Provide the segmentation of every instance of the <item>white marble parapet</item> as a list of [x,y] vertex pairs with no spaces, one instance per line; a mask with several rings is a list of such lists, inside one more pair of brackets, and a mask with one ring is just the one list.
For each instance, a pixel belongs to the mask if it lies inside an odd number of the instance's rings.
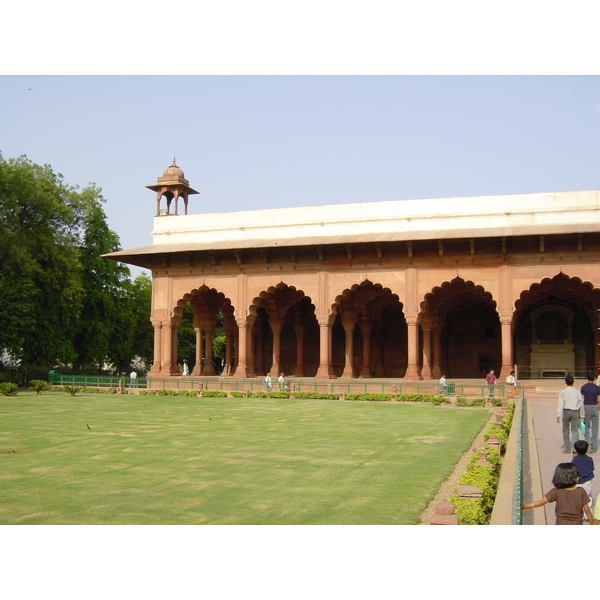
[[219,247],[224,243],[230,248],[239,247],[362,241],[380,241],[524,235],[599,231],[600,227],[600,191],[580,191],[574,192],[543,193],[495,196],[376,202],[235,212],[154,217],[153,244],[215,244]]

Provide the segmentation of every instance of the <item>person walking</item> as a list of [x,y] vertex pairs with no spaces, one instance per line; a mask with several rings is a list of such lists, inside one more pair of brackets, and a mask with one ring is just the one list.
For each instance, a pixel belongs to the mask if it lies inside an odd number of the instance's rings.
[[583,399],[583,405],[585,425],[585,439],[591,447],[589,453],[592,454],[596,453],[598,440],[598,427],[599,413],[598,398],[600,394],[600,387],[594,383],[594,372],[589,372],[587,378],[587,383],[581,387],[580,392]]
[[589,504],[590,499],[583,487],[577,487],[579,472],[577,466],[571,463],[560,463],[556,468],[552,481],[553,487],[541,500],[521,505],[521,510],[541,507],[548,503],[556,502],[555,512],[556,518],[556,525],[583,525],[584,513],[590,524],[596,525],[600,524],[593,516]]
[[447,385],[447,381],[444,374],[443,376],[443,373],[439,381],[439,392],[440,394],[444,394],[446,393]]
[[572,450],[572,444],[579,439],[579,431],[578,427],[581,416],[582,404],[582,397],[579,391],[573,387],[574,380],[573,376],[569,374],[565,378],[566,387],[559,394],[559,398],[557,410],[557,423],[561,423],[562,418],[563,448],[563,453],[567,454],[571,454]]
[[589,445],[585,440],[580,440],[574,443],[574,456],[571,462],[577,466],[579,473],[579,477],[577,487],[583,487],[590,498],[590,508],[593,508],[593,491],[594,463],[593,458],[587,455]]
[[486,384],[488,387],[488,399],[489,399],[493,398],[494,394],[494,386],[496,381],[496,377],[494,372],[492,369],[486,377]]
[[264,380],[264,385],[266,389],[267,392],[271,391],[272,387],[272,381],[270,375],[271,374],[267,374]]

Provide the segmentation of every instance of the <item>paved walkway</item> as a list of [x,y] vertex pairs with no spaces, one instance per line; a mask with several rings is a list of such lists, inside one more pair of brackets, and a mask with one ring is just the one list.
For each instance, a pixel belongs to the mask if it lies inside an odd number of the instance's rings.
[[[552,478],[557,464],[571,461],[572,456],[562,453],[562,425],[556,422],[556,413],[559,391],[565,387],[563,382],[558,381],[551,385],[545,383],[543,388],[538,387],[536,392],[526,391],[527,404],[525,416],[526,420],[523,443],[524,454],[523,459],[523,502],[528,503],[542,498],[552,487]],[[551,525],[555,524],[554,504],[548,504],[541,508],[523,511],[522,524],[547,524]],[[593,493],[594,497],[600,492],[600,479],[596,477]],[[593,454],[597,472],[600,472],[600,454]],[[577,379],[574,386],[578,389],[587,381]]]

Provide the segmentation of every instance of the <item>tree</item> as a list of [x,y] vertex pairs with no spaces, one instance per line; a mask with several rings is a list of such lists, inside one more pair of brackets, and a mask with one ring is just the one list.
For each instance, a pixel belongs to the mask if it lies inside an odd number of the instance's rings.
[[118,235],[107,226],[100,189],[92,183],[82,190],[65,185],[61,174],[55,174],[48,165],[35,165],[24,156],[6,160],[0,154],[0,356],[7,356],[25,368],[40,366],[72,365],[77,369],[101,370],[106,362],[120,372],[128,371],[134,358],[139,355],[147,364],[151,362],[152,328],[149,321],[151,284],[147,277],[132,283],[128,267],[122,263],[104,259],[100,255],[120,250]]
[[134,317],[130,300],[131,293],[130,270],[122,263],[104,259],[100,255],[121,250],[117,234],[110,230],[106,222],[106,216],[100,204],[102,197],[99,189],[89,185],[79,196],[83,212],[81,240],[79,246],[80,275],[84,293],[84,304],[74,338],[74,347],[77,354],[74,366],[78,368],[95,365],[100,372],[106,362],[121,372],[128,371],[133,357],[132,345],[134,329]]
[[150,368],[153,362],[154,355],[153,351],[154,335],[153,327],[150,321],[151,307],[152,283],[151,279],[145,274],[141,274],[134,280],[130,290],[131,295],[130,300],[134,318],[134,332],[132,344],[132,354],[144,364],[146,369]]
[[55,174],[48,165],[41,166],[33,164],[26,157],[4,160],[0,155],[0,347],[15,360],[30,365],[50,364],[59,361],[69,362],[75,358],[71,335],[81,311],[83,291],[78,273],[78,255],[75,243],[78,233],[79,202],[74,190],[65,185],[60,174]]

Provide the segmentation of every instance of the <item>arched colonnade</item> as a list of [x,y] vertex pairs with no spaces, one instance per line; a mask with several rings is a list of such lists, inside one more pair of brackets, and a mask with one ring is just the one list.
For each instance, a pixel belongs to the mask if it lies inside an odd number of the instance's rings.
[[[183,294],[172,284],[167,293],[158,283],[157,293],[170,294],[172,310],[152,313],[155,333],[154,362],[150,376],[173,376],[182,374],[177,359],[178,332],[186,306],[191,307],[196,338],[196,354],[191,376],[255,377],[263,374],[324,378],[338,377],[428,379],[442,376],[479,378],[492,369],[503,379],[515,364],[543,369],[596,366],[599,361],[598,311],[600,307],[600,290],[592,284],[561,272],[537,279],[519,279],[517,273],[499,267],[499,276],[478,279],[458,275],[433,286],[411,268],[395,281],[380,282],[373,274],[336,279],[323,272],[301,277],[287,276],[255,278],[250,286],[244,275],[224,280],[206,278],[201,285]],[[215,369],[212,353],[212,337],[218,321],[225,337],[225,352],[222,366]],[[264,285],[256,294],[250,290]]]

